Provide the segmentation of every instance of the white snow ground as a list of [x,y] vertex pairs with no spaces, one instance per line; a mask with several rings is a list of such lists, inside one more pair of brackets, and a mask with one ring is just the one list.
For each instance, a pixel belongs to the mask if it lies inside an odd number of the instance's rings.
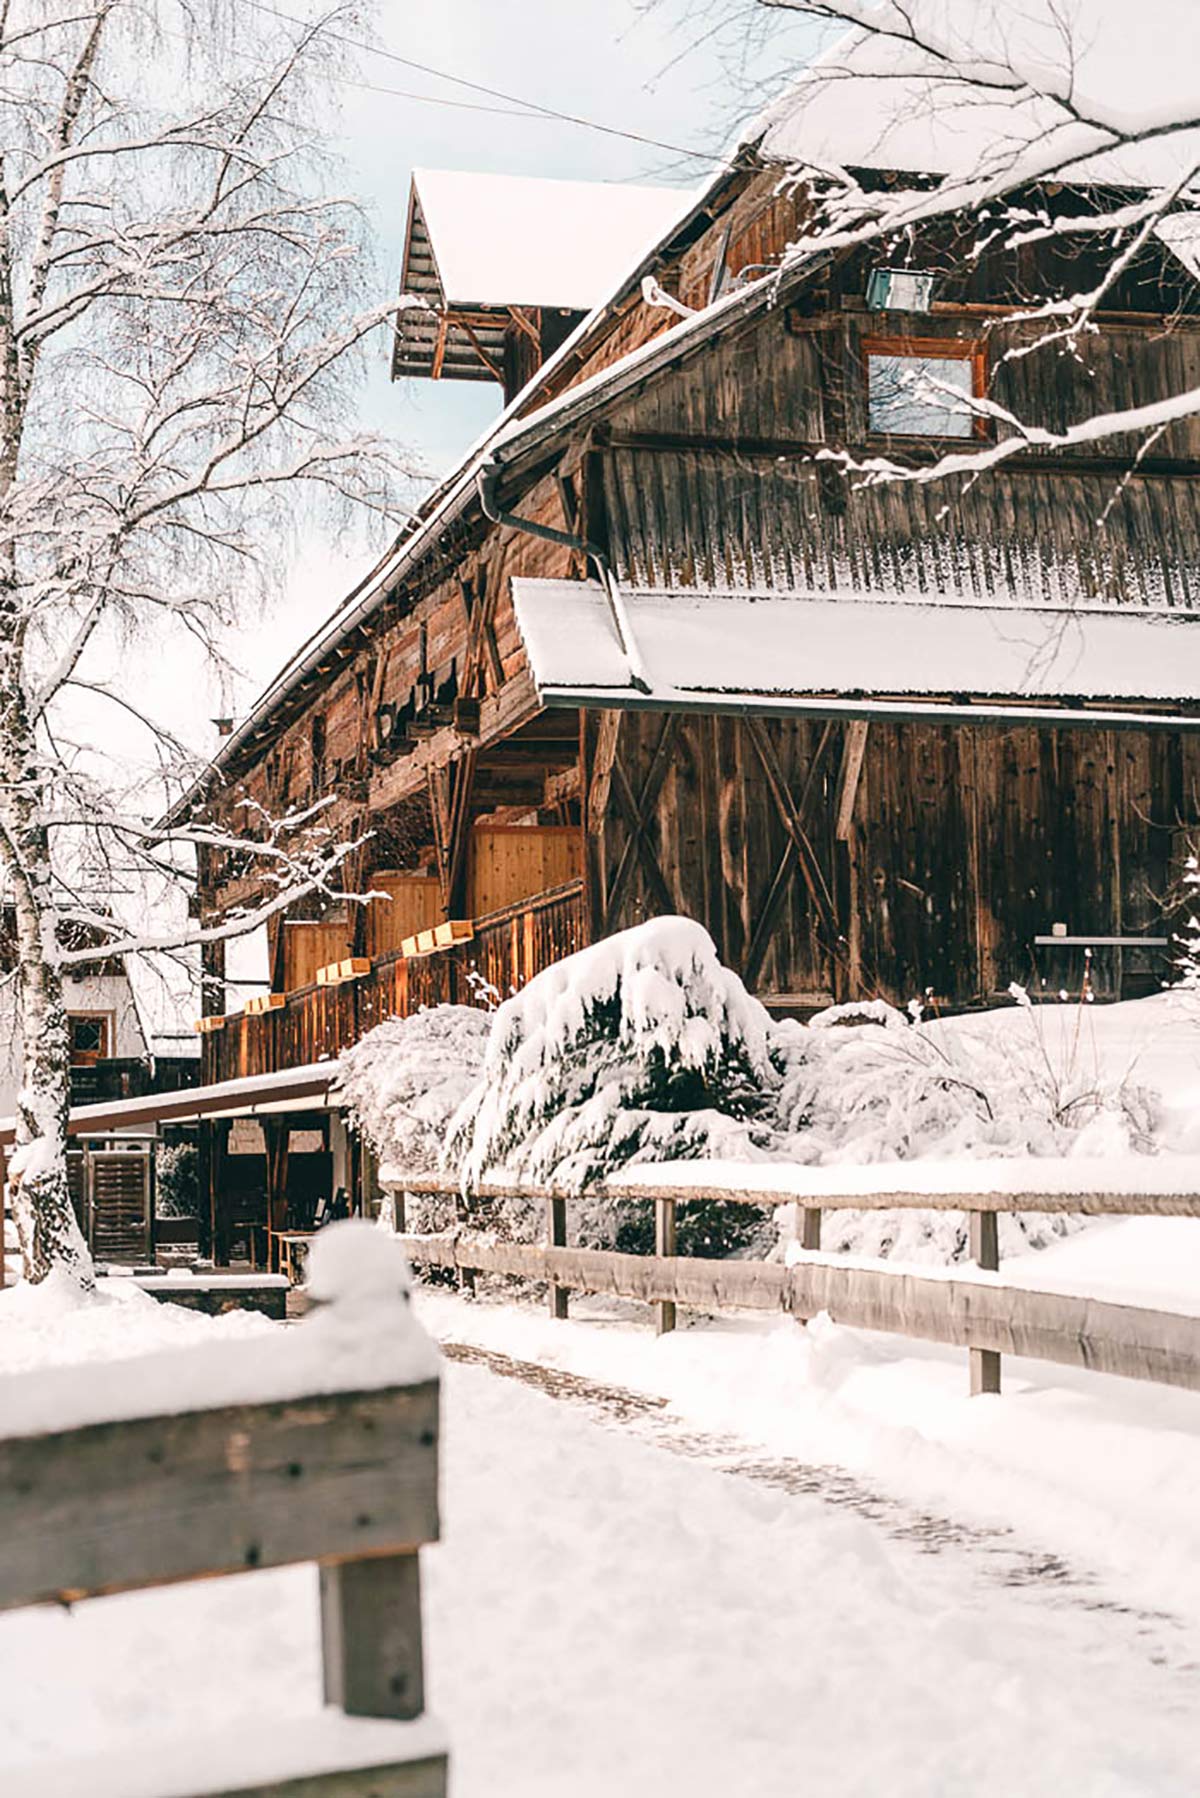
[[[454,1798],[628,1798],[684,1790],[693,1798],[793,1798],[796,1791],[831,1790],[843,1798],[936,1798],[1003,1791],[1027,1798],[1180,1798],[1195,1791],[1195,1669],[1200,1657],[1200,1398],[1131,1383],[1009,1362],[1001,1399],[968,1401],[963,1356],[832,1328],[730,1321],[655,1340],[642,1316],[551,1324],[540,1312],[422,1291],[418,1311],[436,1332],[666,1395],[667,1406],[622,1424],[471,1365],[445,1367],[444,1542],[425,1554],[430,1702],[450,1732]],[[250,1736],[265,1714],[311,1716],[319,1696],[315,1576],[305,1568],[0,1618],[0,1783],[11,1798],[53,1794],[55,1756],[101,1754],[123,1735],[150,1756],[169,1728],[187,1732],[194,1774],[206,1768],[208,1735]],[[1200,1265],[1200,1228],[1157,1218],[1138,1223],[1184,1284]],[[1109,1240],[1109,1266],[1127,1256],[1116,1224],[1034,1257],[1040,1269]],[[827,1466],[796,1493],[760,1477],[787,1456]],[[756,1463],[758,1473],[721,1471],[712,1442],[677,1453],[699,1430],[724,1437],[727,1464]],[[11,1295],[0,1301],[0,1345],[21,1359]],[[95,1798],[125,1798],[96,1765]],[[858,1473],[857,1489],[827,1468],[830,1462]]]

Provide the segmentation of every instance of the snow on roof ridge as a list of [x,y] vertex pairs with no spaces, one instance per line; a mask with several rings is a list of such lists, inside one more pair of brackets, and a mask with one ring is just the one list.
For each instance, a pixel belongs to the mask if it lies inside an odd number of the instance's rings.
[[446,302],[452,304],[537,305],[553,309],[589,311],[611,294],[615,275],[653,238],[657,244],[665,224],[676,222],[680,190],[668,186],[507,174],[503,172],[414,168],[412,176]]

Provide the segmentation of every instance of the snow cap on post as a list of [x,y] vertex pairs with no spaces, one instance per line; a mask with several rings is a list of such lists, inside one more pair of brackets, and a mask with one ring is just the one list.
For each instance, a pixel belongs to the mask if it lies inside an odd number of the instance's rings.
[[308,1294],[314,1302],[348,1309],[372,1307],[392,1301],[410,1302],[411,1279],[402,1246],[373,1224],[361,1219],[345,1219],[327,1226],[315,1238],[309,1256]]

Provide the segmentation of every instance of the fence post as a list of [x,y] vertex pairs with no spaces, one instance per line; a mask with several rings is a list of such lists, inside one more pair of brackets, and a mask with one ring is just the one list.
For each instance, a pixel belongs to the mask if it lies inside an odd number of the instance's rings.
[[325,1701],[352,1715],[409,1720],[422,1715],[424,1700],[419,1562],[416,1551],[322,1564],[320,1570],[322,1653]]
[[[980,1268],[989,1271],[999,1271],[998,1220],[996,1211],[971,1211],[969,1215],[969,1245],[971,1257]],[[1001,1388],[1001,1357],[999,1351],[969,1348],[971,1396],[1000,1393]]]
[[819,1251],[821,1247],[822,1211],[819,1207],[804,1207],[802,1219],[800,1247],[806,1251]]
[[[547,1230],[548,1242],[551,1247],[565,1247],[567,1243],[567,1219],[565,1198],[552,1196],[547,1199]],[[559,1285],[551,1278],[548,1295],[550,1316],[557,1320],[565,1320],[568,1316],[568,1289]]]
[[[675,1258],[677,1251],[676,1202],[672,1199],[660,1199],[655,1202],[655,1254],[661,1258]],[[676,1327],[676,1305],[674,1300],[663,1299],[656,1303],[656,1333],[660,1335],[674,1331]]]

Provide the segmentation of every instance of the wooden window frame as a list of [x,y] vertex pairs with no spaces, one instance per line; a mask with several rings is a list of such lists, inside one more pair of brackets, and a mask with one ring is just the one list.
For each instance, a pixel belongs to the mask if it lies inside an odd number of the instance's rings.
[[[115,1012],[111,1010],[95,1010],[69,1009],[67,1015],[70,1046],[69,1065],[73,1067],[93,1066],[101,1061],[115,1059]],[[102,1050],[95,1053],[88,1052],[78,1055],[75,1049],[72,1026],[77,1021],[102,1024],[104,1032],[104,1045]]]
[[889,336],[869,335],[862,338],[861,347],[868,437],[876,441],[912,443],[961,443],[989,441],[992,435],[991,421],[984,417],[974,417],[970,435],[966,437],[949,437],[939,433],[885,432],[872,426],[870,418],[870,360],[872,356],[970,362],[972,370],[972,398],[985,399],[987,388],[987,359],[985,344],[979,339],[966,340],[943,337]]

